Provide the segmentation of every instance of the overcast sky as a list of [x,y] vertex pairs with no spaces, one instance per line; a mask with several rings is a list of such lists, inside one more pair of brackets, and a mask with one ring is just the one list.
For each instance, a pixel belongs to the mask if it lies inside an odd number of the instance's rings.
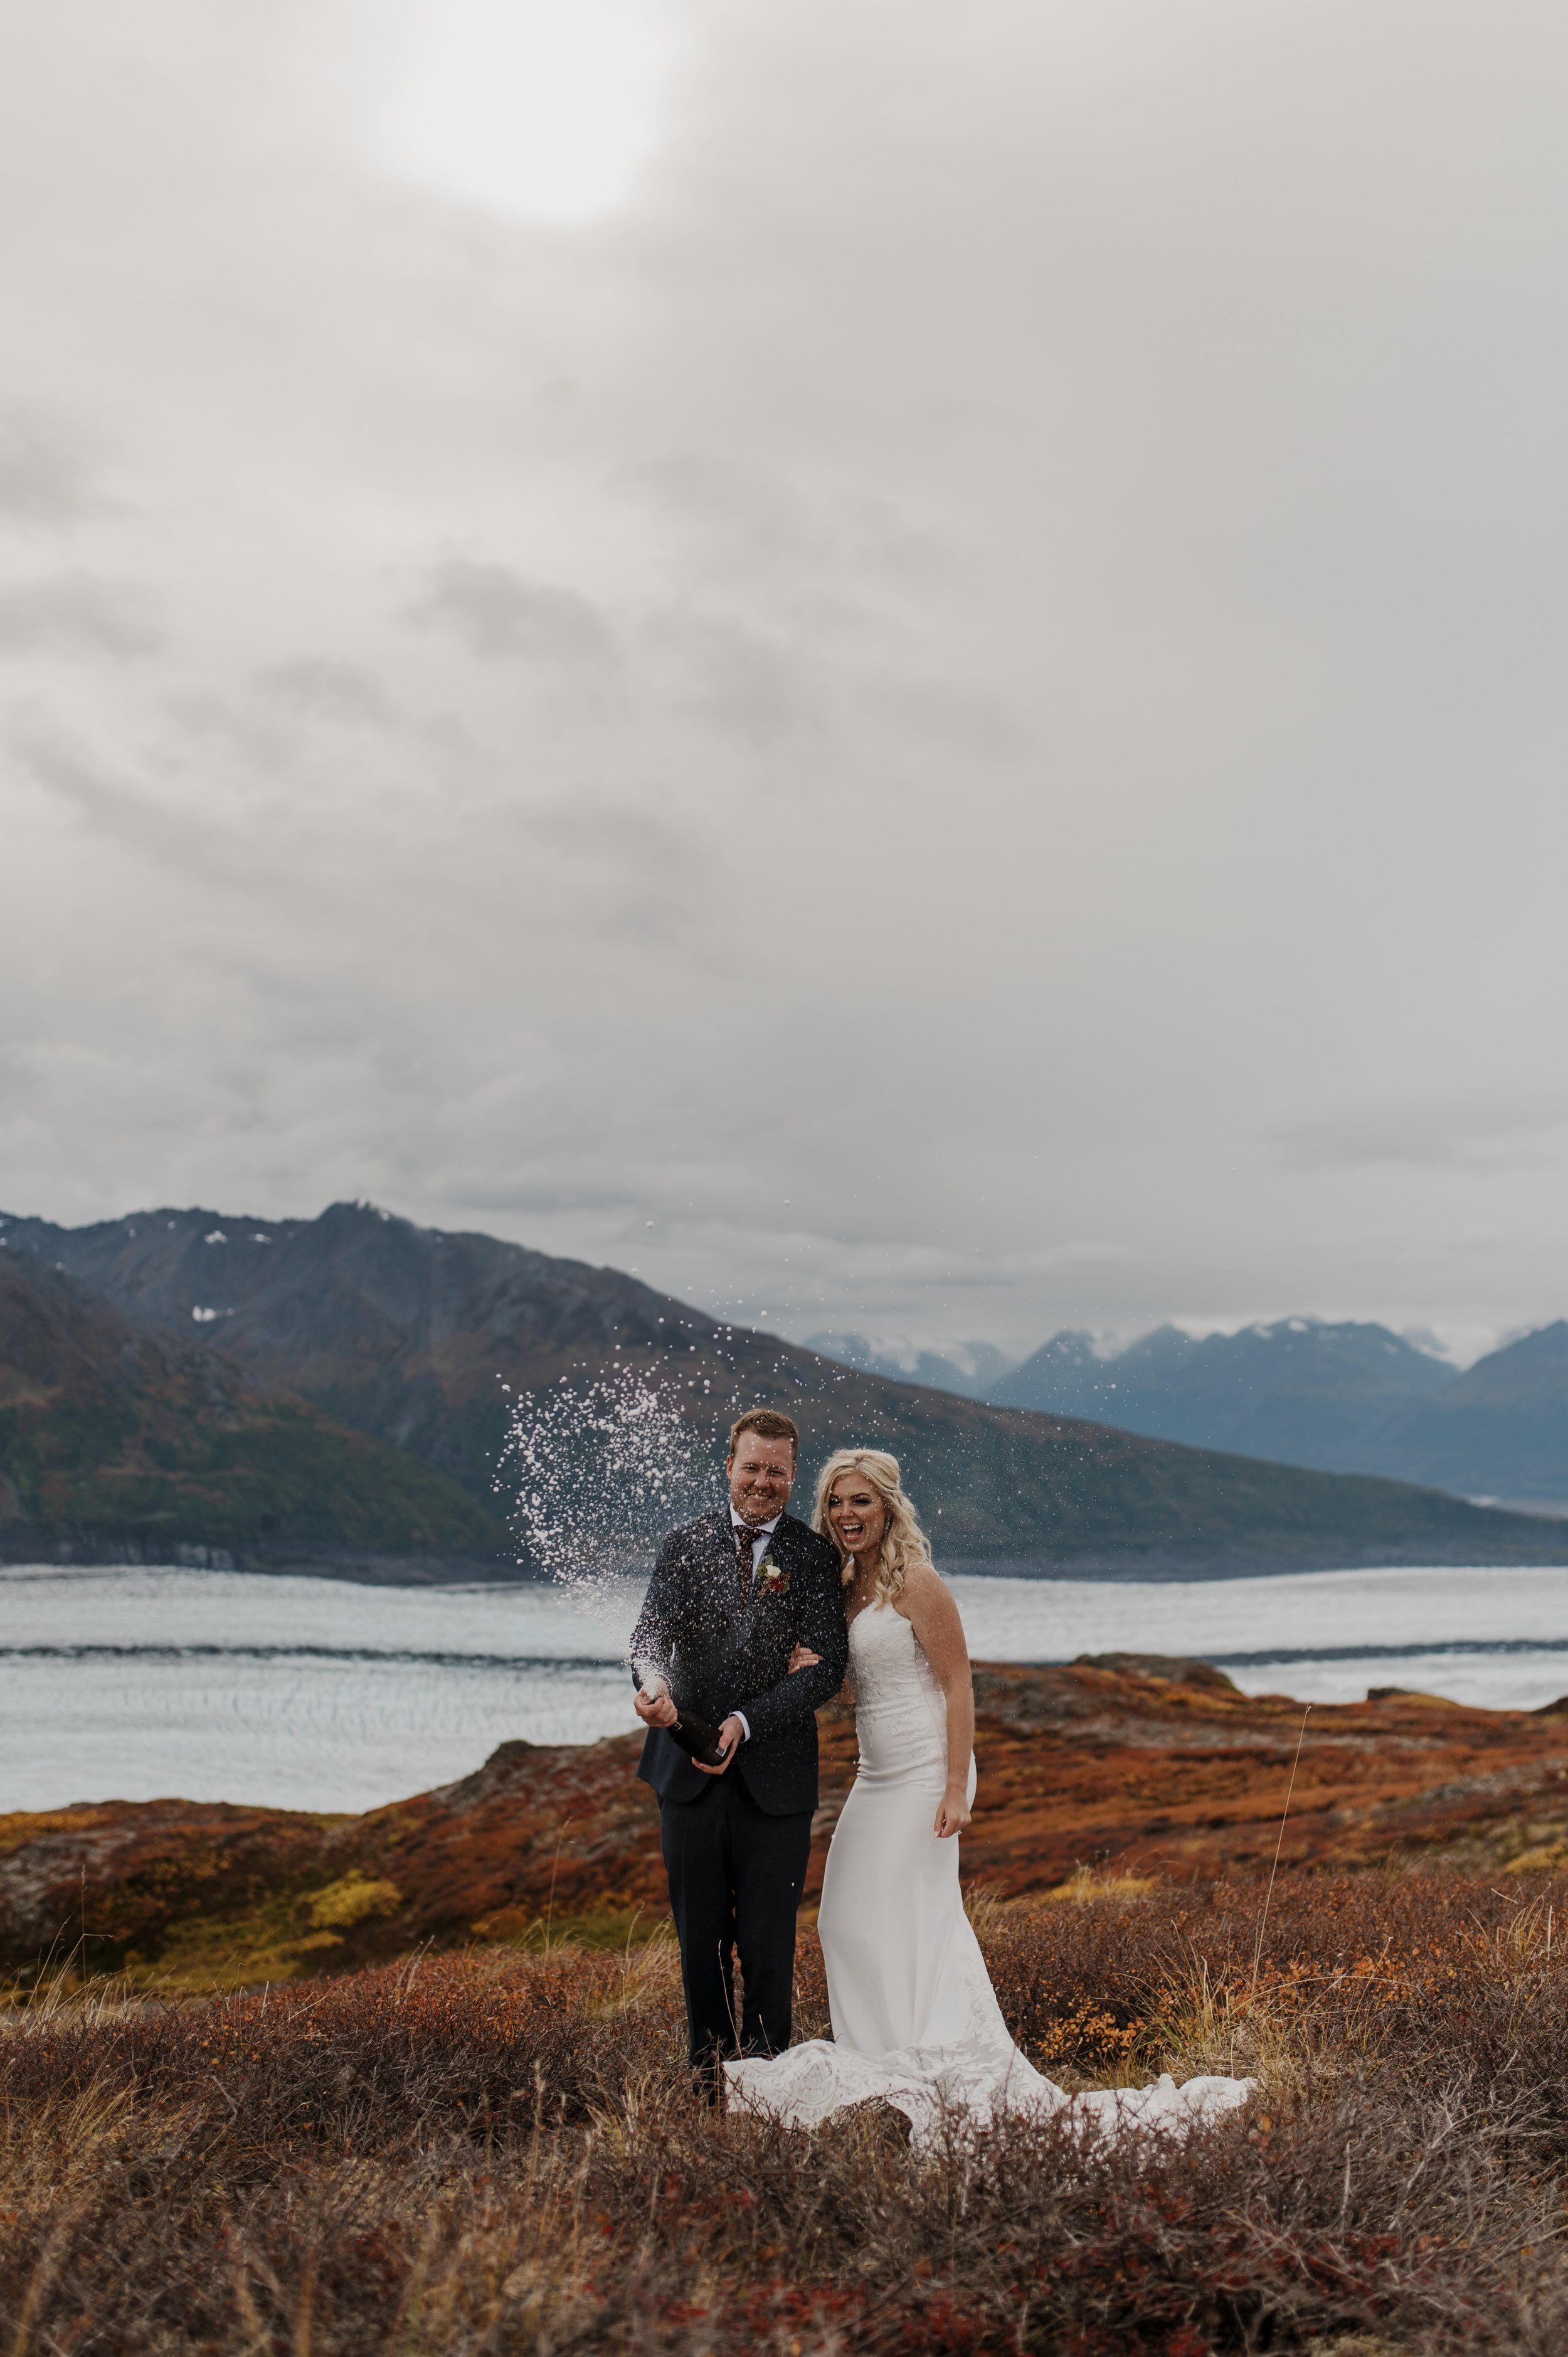
[[1063,1323],[1119,1331],[1304,1311],[1434,1327],[1463,1351],[1568,1310],[1568,711],[1564,683],[1568,379],[1568,18],[1560,5],[1446,0],[0,0],[0,1208],[76,1222],[162,1202],[284,1216],[348,1195],[592,1259],[798,1336],[829,1326],[1030,1349]]

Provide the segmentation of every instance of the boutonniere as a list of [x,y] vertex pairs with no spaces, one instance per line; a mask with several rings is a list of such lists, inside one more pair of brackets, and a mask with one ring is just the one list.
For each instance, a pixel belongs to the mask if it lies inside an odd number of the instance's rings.
[[785,1595],[790,1587],[791,1574],[770,1556],[765,1556],[757,1571],[757,1595]]

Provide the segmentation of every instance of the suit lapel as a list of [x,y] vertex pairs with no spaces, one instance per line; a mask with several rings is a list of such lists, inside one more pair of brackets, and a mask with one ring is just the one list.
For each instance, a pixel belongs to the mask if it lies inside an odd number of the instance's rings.
[[724,1647],[728,1645],[735,1631],[740,1609],[735,1555],[729,1541],[730,1520],[726,1510],[709,1517],[711,1543],[703,1557],[700,1609],[710,1619],[715,1641]]

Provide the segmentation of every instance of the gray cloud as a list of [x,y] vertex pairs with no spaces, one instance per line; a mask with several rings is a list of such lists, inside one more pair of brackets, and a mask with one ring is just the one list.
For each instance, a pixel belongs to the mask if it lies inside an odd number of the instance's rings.
[[139,587],[79,574],[62,574],[0,587],[0,651],[13,654],[44,651],[124,660],[144,657],[158,650],[165,642],[153,596]]
[[395,708],[376,677],[356,665],[319,659],[302,658],[273,667],[262,674],[259,683],[269,700],[306,719],[340,726],[384,727],[395,723]]
[[95,503],[91,469],[86,455],[67,425],[46,412],[17,404],[0,404],[0,516],[29,523],[56,523],[85,514]]
[[676,702],[764,751],[793,741],[810,744],[820,739],[826,720],[822,691],[800,649],[730,619],[688,611],[667,611],[649,622],[643,642]]
[[1488,1100],[1485,1095],[1416,1101],[1391,1092],[1389,1101],[1280,1128],[1273,1139],[1288,1165],[1304,1171],[1384,1165],[1486,1170],[1515,1164],[1558,1168],[1568,1125],[1568,1103],[1549,1084],[1536,1095]]
[[6,746],[14,763],[51,798],[136,862],[214,884],[253,873],[254,851],[195,808],[160,801],[95,752],[76,742],[57,721],[40,716],[13,729]]
[[905,513],[885,491],[796,482],[776,468],[686,449],[626,467],[617,479],[676,522],[687,536],[691,561],[707,576],[744,575],[772,587],[792,576],[832,574],[843,584],[881,576],[920,587],[950,576],[952,553],[929,523]]
[[422,594],[410,609],[411,619],[451,632],[473,655],[489,662],[518,661],[575,675],[609,676],[619,669],[618,638],[594,602],[572,590],[524,579],[504,564],[452,558],[432,567]]

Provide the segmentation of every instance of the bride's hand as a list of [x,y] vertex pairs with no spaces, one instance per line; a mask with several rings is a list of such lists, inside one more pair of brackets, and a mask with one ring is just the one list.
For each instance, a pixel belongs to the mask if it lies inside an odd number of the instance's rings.
[[822,1657],[806,1646],[798,1643],[793,1649],[788,1663],[788,1674],[792,1674],[800,1670],[820,1664]]
[[940,1805],[934,1822],[933,1831],[939,1838],[951,1837],[968,1827],[971,1818],[966,1789],[960,1786],[950,1786]]

